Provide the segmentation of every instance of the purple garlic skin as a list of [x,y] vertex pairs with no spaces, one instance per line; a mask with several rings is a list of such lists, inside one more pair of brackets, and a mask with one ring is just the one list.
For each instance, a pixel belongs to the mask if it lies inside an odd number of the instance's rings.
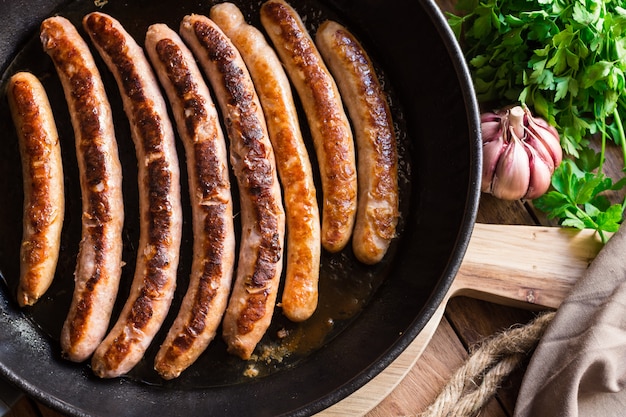
[[504,200],[533,199],[543,195],[549,188],[553,172],[560,164],[563,156],[558,132],[543,119],[534,117],[526,106],[516,106],[481,114],[481,129],[483,141],[483,153],[482,190]]

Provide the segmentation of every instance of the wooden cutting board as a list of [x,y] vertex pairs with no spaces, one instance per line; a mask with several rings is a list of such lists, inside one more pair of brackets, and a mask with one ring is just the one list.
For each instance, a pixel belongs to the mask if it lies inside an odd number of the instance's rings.
[[460,269],[442,302],[430,320],[414,340],[392,364],[367,384],[348,397],[318,414],[319,417],[351,417],[363,415],[370,411],[397,387],[418,359],[432,337],[442,317],[449,299],[455,296],[462,295],[502,304],[531,309],[556,309],[567,295],[574,284],[584,273],[603,245],[594,231],[555,227],[476,224]]

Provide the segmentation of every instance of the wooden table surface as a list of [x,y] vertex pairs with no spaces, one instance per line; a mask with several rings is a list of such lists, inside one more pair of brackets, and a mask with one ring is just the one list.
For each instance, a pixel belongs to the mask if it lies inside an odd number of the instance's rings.
[[[415,417],[433,401],[450,376],[468,357],[472,347],[485,338],[513,325],[527,323],[536,315],[536,311],[532,312],[524,309],[509,307],[466,297],[454,297],[448,303],[444,315],[433,337],[421,356],[399,385],[372,410],[368,412],[367,417]],[[535,211],[530,203],[522,201],[503,201],[484,194],[481,197],[477,221],[481,223],[494,224],[555,226],[554,222],[548,221],[543,214]],[[517,395],[528,359],[509,379],[505,381],[495,397],[485,406],[480,415],[484,417],[512,416]],[[9,417],[62,417],[60,414],[27,397],[23,397],[8,414]],[[619,149],[609,145],[607,162],[605,167],[607,174],[620,173],[621,159]],[[449,0],[440,0],[442,8],[450,10]]]

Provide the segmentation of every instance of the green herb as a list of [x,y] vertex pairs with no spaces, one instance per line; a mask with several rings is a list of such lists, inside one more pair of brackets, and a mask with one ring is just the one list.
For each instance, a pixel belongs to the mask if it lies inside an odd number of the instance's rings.
[[[484,0],[458,0],[459,15],[448,14],[448,21],[466,53],[479,103],[497,106],[519,101],[533,108],[535,114],[545,119],[559,131],[562,147],[569,158],[553,173],[552,184],[554,190],[534,201],[536,207],[561,220],[562,224],[582,228],[593,228],[599,231],[615,231],[622,219],[624,204],[611,205],[601,194],[609,190],[621,190],[626,184],[624,180],[614,181],[603,174],[602,169],[607,138],[615,142],[626,153],[626,137],[621,121],[626,114],[626,0]],[[602,148],[599,155],[590,150],[590,138],[595,135],[602,137]]]
[[606,197],[599,194],[605,191],[618,189],[624,186],[624,178],[615,184],[611,178],[581,170],[572,160],[566,159],[559,170],[553,176],[552,183],[554,190],[550,191],[535,201],[535,206],[539,209],[549,213],[550,217],[560,217],[562,226],[572,226],[580,229],[589,228],[597,230],[603,242],[607,240],[606,232],[616,232],[622,219],[622,205],[618,204],[611,205]]

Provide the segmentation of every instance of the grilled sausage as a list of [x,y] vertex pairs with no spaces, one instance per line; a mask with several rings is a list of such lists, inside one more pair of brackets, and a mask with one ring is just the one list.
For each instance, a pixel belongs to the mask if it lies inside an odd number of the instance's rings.
[[186,151],[194,240],[192,266],[189,285],[177,316],[156,356],[155,368],[164,379],[173,379],[193,363],[214,338],[228,302],[235,258],[235,234],[226,145],[216,110],[207,87],[192,54],[176,33],[163,24],[156,24],[149,27],[146,35],[145,48],[171,103],[179,134]]
[[312,170],[307,151],[301,134],[299,122],[288,79],[277,56],[261,32],[253,26],[246,23],[240,10],[233,3],[223,3],[212,7],[210,17],[229,37],[240,52],[251,74],[264,112],[280,178],[283,188],[285,204],[287,231],[287,249],[285,281],[281,304],[284,315],[294,321],[303,321],[310,317],[317,307],[320,258],[320,221]]
[[281,274],[285,221],[273,152],[260,103],[247,69],[238,51],[213,21],[204,16],[192,15],[184,18],[180,28],[182,37],[186,40],[208,77],[219,103],[230,140],[231,163],[236,176],[240,195],[242,234],[235,284],[223,321],[223,336],[228,345],[228,351],[245,359],[249,358],[271,322]]
[[319,28],[316,34],[316,43],[337,83],[354,127],[357,149],[358,173],[358,209],[352,241],[354,255],[363,263],[374,264],[382,260],[395,233],[398,219],[398,159],[395,134],[389,106],[371,61],[362,46],[346,28],[333,21],[326,21]]
[[323,198],[321,234],[322,247],[331,252],[338,252],[346,246],[352,233],[357,205],[357,176],[354,143],[351,128],[344,110],[341,98],[335,83],[297,12],[283,0],[269,0],[261,6],[261,21],[269,36],[302,102],[312,134],[321,177]]
[[131,125],[131,131],[138,161],[139,200],[140,208],[140,236],[137,253],[136,268],[129,296],[115,325],[97,349],[92,359],[92,370],[100,377],[114,377],[127,373],[142,357],[167,315],[175,289],[182,228],[182,214],[180,196],[180,177],[173,130],[157,81],[142,50],[117,20],[103,13],[95,12],[84,17],[83,25],[106,64],[114,75],[123,98],[124,108]]
[[22,167],[24,191],[23,209],[24,208],[22,241],[20,249],[20,274],[17,298],[21,306],[32,305],[37,302],[50,286],[54,278],[60,247],[60,237],[63,225],[65,204],[64,197],[63,168],[58,133],[46,92],[36,76],[26,72],[20,72],[11,77],[8,84],[7,95],[13,119],[18,136]]
[[84,361],[92,354],[106,333],[119,286],[122,264],[122,232],[124,220],[124,211],[122,191],[122,174],[109,102],[98,70],[87,45],[72,23],[63,17],[57,16],[45,20],[41,26],[40,36],[44,49],[51,58],[61,81],[71,117],[74,132],[82,198],[82,230],[75,272],[75,285],[72,302],[61,333],[61,346],[65,357],[76,362]]

